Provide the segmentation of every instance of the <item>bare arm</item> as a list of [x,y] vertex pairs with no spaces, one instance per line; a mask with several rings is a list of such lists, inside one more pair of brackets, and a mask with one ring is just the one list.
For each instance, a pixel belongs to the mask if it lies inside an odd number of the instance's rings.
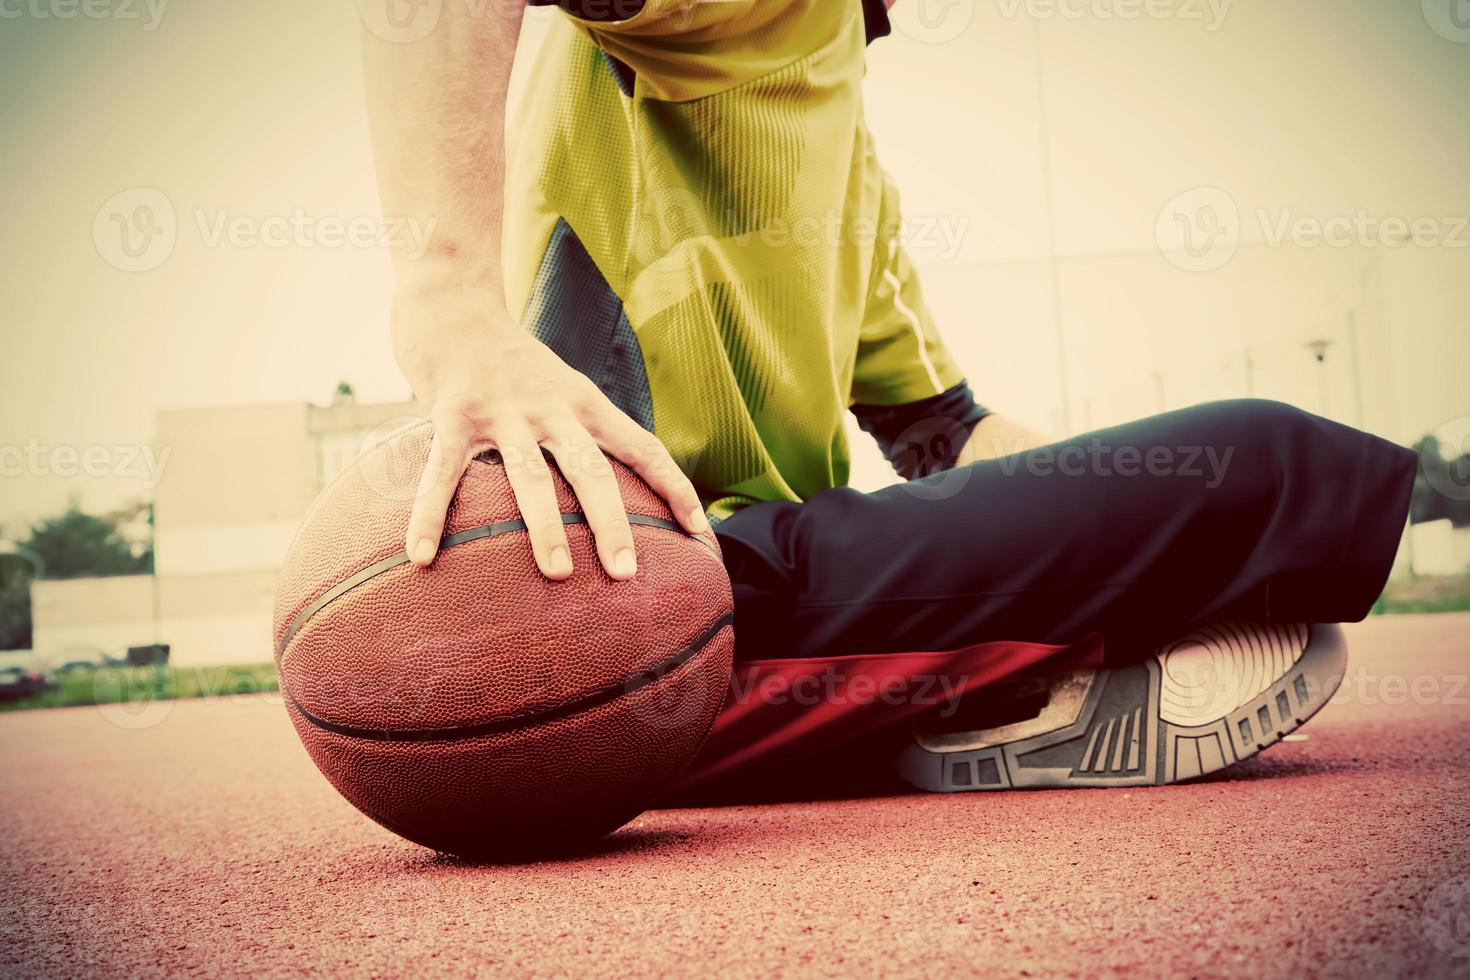
[[694,533],[708,528],[697,494],[658,440],[619,410],[587,379],[520,327],[505,306],[501,260],[506,98],[524,1],[444,5],[434,30],[418,42],[393,42],[364,30],[364,72],[383,211],[432,230],[430,248],[420,259],[395,252],[394,353],[417,398],[427,406],[436,433],[406,533],[406,551],[415,563],[427,565],[437,550],[449,504],[470,458],[490,447],[500,450],[542,573],[559,580],[572,573],[570,554],[542,448],[552,453],[586,513],[604,568],[617,579],[636,573],[633,537],[605,452],[634,468],[671,506],[684,527]]
[[452,285],[476,288],[498,296],[501,288],[500,241],[505,163],[504,144],[505,104],[524,2],[444,5],[434,29],[418,42],[388,41],[366,28],[363,33],[364,70],[368,109],[383,209],[395,217],[415,219],[433,229],[433,247],[425,258],[415,261],[399,250],[393,255],[400,294]]
[[991,414],[981,420],[972,431],[961,452],[955,465],[960,466],[981,460],[992,459],[1035,448],[1053,441],[1003,416]]

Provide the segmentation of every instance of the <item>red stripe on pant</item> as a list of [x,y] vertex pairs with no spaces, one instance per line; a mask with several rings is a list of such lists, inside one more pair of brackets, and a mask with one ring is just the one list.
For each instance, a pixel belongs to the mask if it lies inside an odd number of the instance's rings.
[[675,792],[697,789],[768,764],[823,750],[925,713],[955,705],[961,697],[1042,663],[1054,670],[1099,669],[1102,665],[1102,639],[1097,635],[1067,646],[1007,641],[984,642],[950,651],[870,654],[736,663],[727,699],[697,759],[675,787]]

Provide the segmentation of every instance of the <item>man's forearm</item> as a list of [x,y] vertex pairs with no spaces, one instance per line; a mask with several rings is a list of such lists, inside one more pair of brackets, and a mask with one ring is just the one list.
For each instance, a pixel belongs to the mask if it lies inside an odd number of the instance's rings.
[[981,460],[992,459],[1035,448],[1053,441],[1001,415],[991,414],[981,420],[972,431],[959,456],[956,465],[963,465]]
[[384,213],[431,230],[431,245],[425,256],[415,259],[399,251],[393,256],[400,292],[459,286],[502,294],[501,229],[504,190],[506,98],[524,2],[444,5],[432,32],[414,42],[390,42],[364,29],[364,67],[370,125]]

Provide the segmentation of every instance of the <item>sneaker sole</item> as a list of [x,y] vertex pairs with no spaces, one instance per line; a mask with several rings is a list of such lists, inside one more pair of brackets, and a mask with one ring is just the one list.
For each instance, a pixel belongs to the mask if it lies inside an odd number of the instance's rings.
[[1002,789],[1163,785],[1206,775],[1259,753],[1299,727],[1325,705],[1338,688],[1346,670],[1346,644],[1338,625],[1216,624],[1157,650],[1154,656],[1134,667],[1098,671],[1074,722],[1054,731],[970,749],[942,750],[916,737],[899,756],[899,772],[906,781],[926,791],[953,792]]

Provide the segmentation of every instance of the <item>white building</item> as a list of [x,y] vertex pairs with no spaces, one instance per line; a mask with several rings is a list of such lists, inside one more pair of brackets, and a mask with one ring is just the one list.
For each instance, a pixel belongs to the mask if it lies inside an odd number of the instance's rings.
[[40,581],[33,584],[33,647],[52,663],[95,652],[117,654],[126,646],[157,642],[170,644],[172,663],[187,665],[239,663],[271,658],[271,622],[276,576],[298,523],[324,484],[357,455],[363,443],[421,413],[413,403],[357,404],[349,396],[325,407],[302,403],[162,411],[156,416],[158,450],[167,454],[155,499],[155,575]]

